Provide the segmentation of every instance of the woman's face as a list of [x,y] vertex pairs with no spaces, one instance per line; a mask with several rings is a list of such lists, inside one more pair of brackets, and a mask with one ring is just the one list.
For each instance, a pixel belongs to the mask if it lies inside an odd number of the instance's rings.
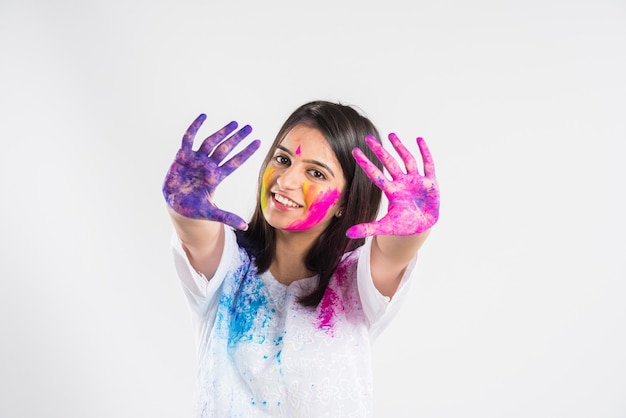
[[271,159],[263,174],[261,193],[261,208],[266,221],[275,228],[290,231],[324,230],[339,211],[343,189],[346,183],[341,166],[325,138],[319,130],[303,125],[296,125],[288,133],[275,150]]

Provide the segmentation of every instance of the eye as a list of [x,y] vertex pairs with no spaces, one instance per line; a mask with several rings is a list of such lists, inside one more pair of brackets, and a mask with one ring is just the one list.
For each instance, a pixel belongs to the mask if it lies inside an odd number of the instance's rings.
[[318,170],[312,169],[310,170],[309,171],[310,175],[317,179],[324,180],[322,179],[326,179],[326,178],[325,174]]
[[274,157],[274,161],[279,165],[289,165],[290,161],[286,156],[282,155],[278,155]]

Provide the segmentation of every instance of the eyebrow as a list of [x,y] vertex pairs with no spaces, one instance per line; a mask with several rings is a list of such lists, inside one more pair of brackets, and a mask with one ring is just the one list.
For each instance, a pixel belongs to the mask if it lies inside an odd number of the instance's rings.
[[[307,159],[302,161],[306,161],[304,162],[315,164],[327,170],[333,177],[334,179],[335,175],[333,171],[329,166],[324,163],[320,162],[321,161]],[[293,153],[288,149],[281,145],[278,145],[277,148],[283,151],[293,157]]]

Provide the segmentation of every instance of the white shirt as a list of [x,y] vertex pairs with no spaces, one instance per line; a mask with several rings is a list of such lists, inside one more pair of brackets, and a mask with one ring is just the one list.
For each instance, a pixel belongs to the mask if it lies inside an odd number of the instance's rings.
[[392,319],[408,290],[408,279],[415,265],[416,257],[411,261],[392,300],[379,293],[372,283],[369,260],[371,239],[363,246],[344,256],[330,282],[323,298],[317,308],[302,307],[297,301],[298,296],[305,294],[316,284],[317,276],[296,281],[288,285],[281,284],[268,271],[258,276],[255,266],[244,250],[238,247],[234,231],[225,227],[226,237],[222,258],[213,279],[208,280],[191,266],[179,240],[175,235],[172,241],[175,265],[191,310],[197,345],[199,364],[197,378],[195,417],[334,417],[368,417],[372,415],[372,388],[371,343]]

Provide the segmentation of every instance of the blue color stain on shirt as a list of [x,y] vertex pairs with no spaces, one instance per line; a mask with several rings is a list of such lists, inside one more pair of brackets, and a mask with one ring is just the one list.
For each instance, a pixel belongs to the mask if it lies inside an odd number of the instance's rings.
[[241,278],[237,286],[226,290],[220,300],[220,310],[226,311],[228,315],[222,316],[217,320],[227,320],[228,336],[228,346],[232,348],[240,342],[255,342],[261,344],[265,342],[265,334],[262,330],[267,326],[273,315],[267,306],[268,302],[262,279],[256,275],[255,269],[249,269],[242,265],[238,270],[234,272],[235,277]]

